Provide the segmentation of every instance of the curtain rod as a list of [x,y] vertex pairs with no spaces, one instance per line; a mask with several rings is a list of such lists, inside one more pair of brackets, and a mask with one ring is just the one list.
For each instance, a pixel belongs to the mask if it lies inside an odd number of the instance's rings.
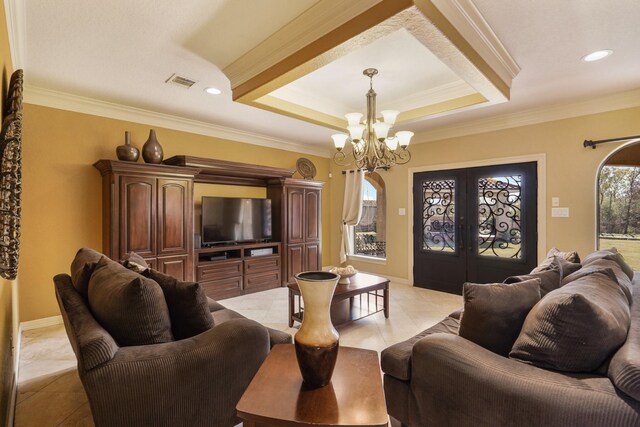
[[615,138],[600,140],[592,141],[594,140],[584,140],[583,145],[586,149],[586,147],[590,147],[594,149],[596,148],[596,145],[605,143],[614,142],[618,142],[632,140],[636,139],[640,140],[640,135],[635,135],[637,136],[631,136],[625,137]]
[[[342,174],[345,175],[348,173],[354,173],[354,172],[362,170],[366,172],[364,173],[367,173],[367,170],[365,169],[357,169],[359,170],[354,170],[342,171]],[[388,166],[384,166],[386,167],[379,167],[375,170],[380,169],[382,169],[386,171],[387,171],[391,168]]]

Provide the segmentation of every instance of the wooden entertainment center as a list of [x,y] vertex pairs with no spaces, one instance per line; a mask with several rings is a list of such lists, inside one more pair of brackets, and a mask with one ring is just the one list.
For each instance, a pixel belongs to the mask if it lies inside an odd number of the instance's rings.
[[[154,268],[183,280],[197,280],[208,295],[216,300],[283,286],[298,272],[321,269],[321,193],[324,182],[291,178],[295,170],[188,156],[173,156],[159,165],[110,160],[100,160],[94,164],[102,176],[103,208],[103,252],[112,259],[119,260],[132,251],[139,253]],[[272,241],[260,243],[243,243],[194,249],[194,183],[202,183],[265,187],[268,198],[272,200],[273,234]]]

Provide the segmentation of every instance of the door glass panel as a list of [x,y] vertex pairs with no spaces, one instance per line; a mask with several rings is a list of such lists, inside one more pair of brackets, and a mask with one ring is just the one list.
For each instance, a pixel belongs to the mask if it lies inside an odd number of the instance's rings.
[[511,176],[485,177],[478,179],[478,254],[482,256],[507,258],[522,259],[521,206],[522,175],[513,175]]
[[456,182],[453,180],[431,180],[423,181],[422,186],[422,219],[423,239],[422,250],[440,252],[453,252],[457,251],[456,240],[455,201],[455,186]]

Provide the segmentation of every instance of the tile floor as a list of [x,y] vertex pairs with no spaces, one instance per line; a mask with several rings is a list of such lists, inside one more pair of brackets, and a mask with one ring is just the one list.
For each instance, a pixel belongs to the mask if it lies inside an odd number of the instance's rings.
[[[15,427],[78,426],[93,426],[89,405],[77,373],[75,356],[68,341],[63,324],[24,332],[22,339],[15,423]],[[379,313],[338,328],[341,345],[371,349],[380,351],[392,344],[406,339],[434,324],[462,305],[462,298],[458,296],[391,283],[390,318],[386,319]],[[287,288],[281,288],[221,301],[225,306],[266,325],[294,334],[297,329],[288,327],[287,316],[288,307]]]

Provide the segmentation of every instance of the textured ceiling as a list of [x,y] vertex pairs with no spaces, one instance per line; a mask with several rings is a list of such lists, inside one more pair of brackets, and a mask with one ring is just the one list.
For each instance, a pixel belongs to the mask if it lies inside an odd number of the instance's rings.
[[[171,115],[329,149],[329,136],[333,130],[233,102],[228,80],[221,70],[318,1],[312,0],[193,0],[186,2],[160,2],[151,0],[94,2],[78,0],[25,1],[24,65],[27,87],[41,88]],[[522,70],[513,82],[510,102],[414,122],[402,128],[424,133],[498,115],[588,99],[598,96],[640,88],[640,25],[640,2],[635,0],[604,1],[600,0],[473,0],[479,11]],[[300,84],[328,109],[345,108],[364,112],[364,95],[367,89],[366,78],[360,74],[365,67],[378,67],[382,72],[373,81],[381,103],[393,103],[394,97],[414,91],[414,79],[423,78],[435,86],[453,84],[450,76],[435,63],[418,63],[406,57],[415,46],[400,34],[378,42],[392,47],[392,53],[357,53],[320,71]],[[600,62],[586,63],[579,60],[585,53],[604,48],[614,50],[614,55]],[[196,80],[197,84],[189,91],[163,82],[174,73]],[[205,94],[203,88],[216,85],[224,92],[216,97]],[[420,71],[400,78],[391,78],[393,69]]]

